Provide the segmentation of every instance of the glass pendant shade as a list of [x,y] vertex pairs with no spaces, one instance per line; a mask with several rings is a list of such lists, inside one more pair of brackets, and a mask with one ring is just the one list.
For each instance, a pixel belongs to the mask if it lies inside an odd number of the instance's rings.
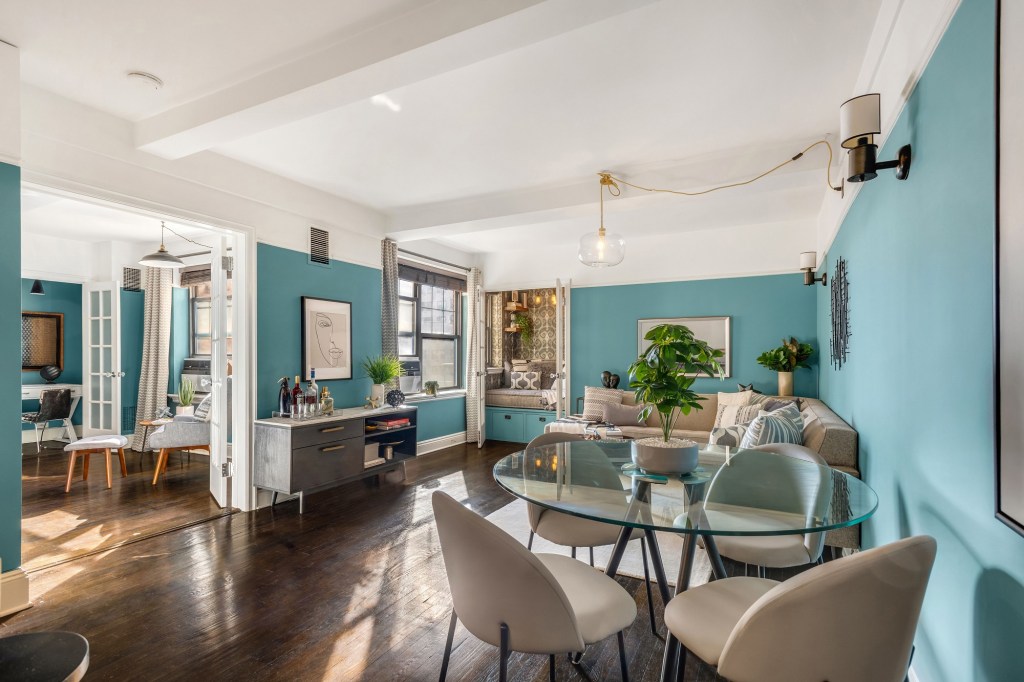
[[603,226],[598,231],[584,235],[580,240],[578,255],[579,260],[584,264],[591,267],[608,267],[617,265],[624,260],[625,244],[623,237],[607,231]]

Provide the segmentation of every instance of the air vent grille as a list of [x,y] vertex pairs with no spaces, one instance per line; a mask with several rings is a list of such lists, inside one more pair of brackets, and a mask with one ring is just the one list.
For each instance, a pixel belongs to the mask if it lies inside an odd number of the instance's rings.
[[330,265],[329,235],[328,231],[310,226],[310,235],[309,239],[310,249],[310,262],[321,265]]
[[141,291],[141,271],[139,268],[127,267],[123,267],[123,282],[122,289],[129,291]]

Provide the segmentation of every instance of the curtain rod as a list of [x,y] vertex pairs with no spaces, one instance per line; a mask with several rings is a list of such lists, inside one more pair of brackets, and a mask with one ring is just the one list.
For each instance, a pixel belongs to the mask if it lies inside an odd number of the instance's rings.
[[397,252],[407,255],[431,261],[459,269],[468,273],[471,269],[464,266],[439,259],[429,256],[409,251],[399,248]]

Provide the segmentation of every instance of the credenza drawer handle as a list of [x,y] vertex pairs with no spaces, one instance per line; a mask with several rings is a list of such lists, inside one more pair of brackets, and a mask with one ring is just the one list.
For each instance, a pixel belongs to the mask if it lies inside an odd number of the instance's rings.
[[332,446],[320,448],[320,452],[328,452],[345,449],[347,445],[336,445]]
[[331,427],[320,429],[320,433],[332,433],[344,430],[347,427],[343,426],[338,426],[334,427]]
[[511,415],[504,415],[504,419],[506,420],[510,420],[511,419]]

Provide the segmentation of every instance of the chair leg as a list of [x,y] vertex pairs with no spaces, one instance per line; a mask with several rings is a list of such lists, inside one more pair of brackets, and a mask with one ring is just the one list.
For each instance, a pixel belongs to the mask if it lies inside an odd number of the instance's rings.
[[457,622],[457,615],[453,608],[451,618],[440,673],[439,682],[445,682],[453,641],[455,631]]
[[685,682],[685,674],[686,662],[688,651],[686,647],[679,643],[677,651],[676,671],[676,682]]
[[71,487],[76,459],[76,452],[72,451],[70,454],[67,477],[65,491],[65,493],[69,493]]
[[529,536],[527,547],[528,550],[532,550],[532,545],[534,540],[535,534],[536,533],[532,530],[531,529]]
[[555,654],[549,654],[549,682],[556,682],[556,658]]
[[110,448],[104,449],[105,459],[106,477],[107,489],[112,489],[112,468],[111,457],[112,453]]
[[618,649],[620,666],[621,670],[621,675],[623,682],[629,682],[629,673],[625,650],[624,632],[620,630],[617,634]]
[[502,623],[500,627],[500,651],[499,674],[499,682],[507,682],[508,676],[509,641],[509,629],[507,625]]
[[127,477],[127,472],[125,458],[124,449],[119,447],[118,452],[122,477]]
[[89,467],[91,459],[91,453],[87,452],[84,454],[83,465],[83,482],[88,480]]
[[159,453],[156,464],[152,484],[156,486],[162,469],[165,465],[168,455],[168,451],[166,448],[162,448]]
[[658,635],[652,591],[649,572],[646,542],[642,536],[640,540],[641,546],[642,558],[644,573],[644,577],[647,599],[648,603],[649,617],[652,632],[657,638]]
[[589,551],[589,562],[591,567],[595,567],[594,552],[594,548],[590,546]]
[[[37,455],[41,450],[41,432],[38,423],[34,427],[36,437],[37,447]],[[45,431],[45,427],[44,425],[43,431]]]
[[574,560],[576,557],[576,549],[578,549],[574,546],[572,547],[571,548],[571,556]]

